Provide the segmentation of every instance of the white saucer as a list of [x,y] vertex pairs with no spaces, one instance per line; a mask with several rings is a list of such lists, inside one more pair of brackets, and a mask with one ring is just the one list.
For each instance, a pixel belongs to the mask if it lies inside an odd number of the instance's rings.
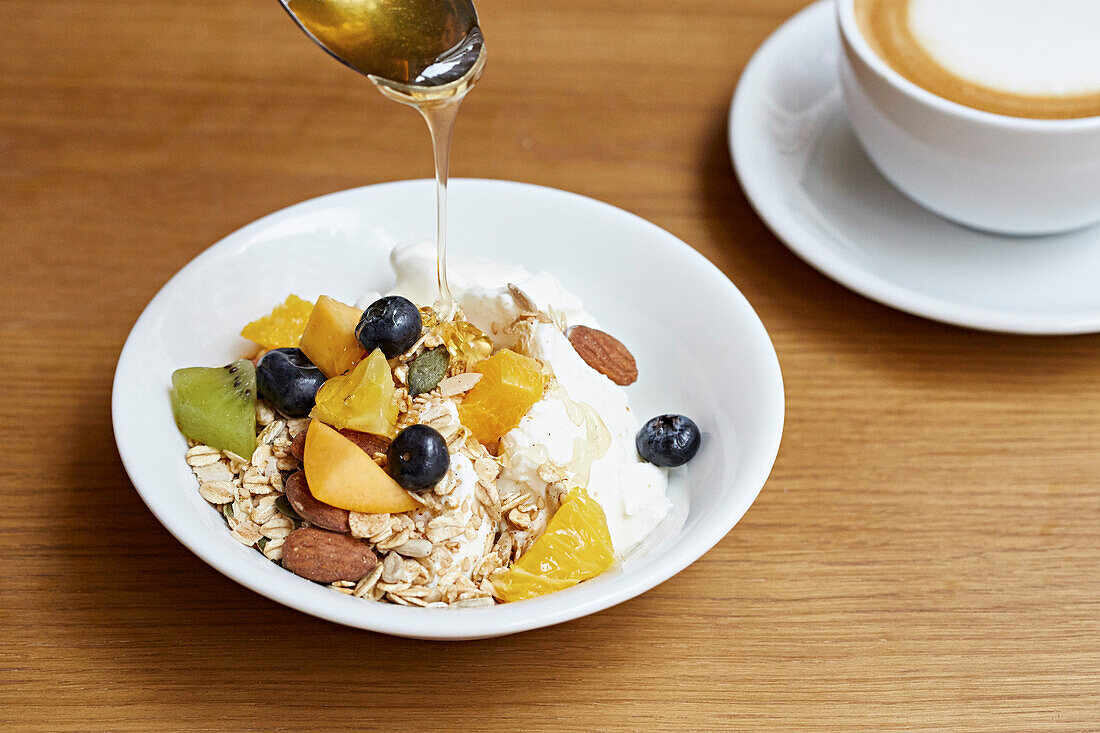
[[745,69],[734,96],[729,119],[729,140],[736,172],[753,207],[777,236],[802,259],[839,283],[878,302],[934,320],[984,330],[1033,334],[1067,334],[1100,332],[1100,226],[1057,236],[1017,238],[986,234],[949,223],[907,199],[880,175],[861,149],[848,123],[837,76],[839,41],[833,0],[820,0],[790,19],[761,46]]

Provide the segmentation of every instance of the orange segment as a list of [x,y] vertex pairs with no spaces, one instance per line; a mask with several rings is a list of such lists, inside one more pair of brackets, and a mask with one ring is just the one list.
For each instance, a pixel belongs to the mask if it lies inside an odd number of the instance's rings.
[[298,347],[302,335],[313,309],[313,304],[291,293],[283,303],[275,307],[270,314],[248,324],[241,330],[241,335],[267,349]]
[[461,423],[471,430],[480,443],[492,443],[516,426],[533,405],[541,399],[545,382],[539,363],[533,359],[518,354],[507,349],[503,349],[480,363],[474,369],[484,376],[468,393],[464,401],[458,408]]
[[614,563],[614,554],[605,514],[601,506],[582,488],[573,488],[562,500],[562,505],[549,522],[546,530],[523,556],[506,571],[494,577],[493,582],[498,592],[505,601],[524,600],[568,587],[605,572]]
[[501,598],[509,602],[529,599],[571,587],[577,582],[558,580],[553,580],[547,577],[533,574],[520,568],[515,566],[493,578],[493,584]]

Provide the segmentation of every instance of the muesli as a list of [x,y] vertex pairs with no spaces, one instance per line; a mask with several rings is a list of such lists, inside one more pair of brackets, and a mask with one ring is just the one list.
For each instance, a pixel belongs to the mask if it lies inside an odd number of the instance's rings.
[[241,331],[259,350],[225,367],[178,369],[172,376],[172,407],[189,446],[185,458],[197,478],[199,494],[224,515],[231,537],[299,576],[355,597],[417,607],[473,607],[526,599],[566,588],[602,573],[641,544],[668,514],[667,470],[691,460],[700,445],[699,427],[682,415],[661,415],[639,427],[623,388],[637,380],[638,368],[628,348],[607,333],[553,277],[482,261],[453,261],[450,283],[456,299],[448,314],[433,309],[434,246],[417,245],[393,250],[396,283],[390,295],[368,294],[358,307],[322,295],[313,303],[295,295]]

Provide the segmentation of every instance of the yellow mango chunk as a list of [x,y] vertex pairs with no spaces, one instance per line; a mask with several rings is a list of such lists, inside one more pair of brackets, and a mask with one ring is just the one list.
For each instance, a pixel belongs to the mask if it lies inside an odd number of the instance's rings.
[[380,349],[375,349],[370,356],[359,362],[349,373],[327,379],[317,392],[311,416],[338,429],[348,428],[353,430],[390,437],[394,437],[399,408],[395,395],[395,386],[389,364]]
[[298,345],[305,355],[329,378],[337,376],[349,370],[367,354],[356,338],[354,332],[362,313],[358,308],[341,303],[328,296],[321,296],[314,307]]
[[530,408],[542,398],[545,380],[538,362],[507,349],[503,349],[476,366],[475,371],[483,375],[482,379],[471,389],[458,409],[461,423],[471,430],[480,443],[487,444],[494,442],[517,425]]
[[301,338],[313,309],[313,304],[292,293],[268,315],[246,325],[240,335],[269,350],[273,349],[298,347]]
[[419,504],[360,448],[352,441],[318,420],[312,420],[307,432],[303,461],[306,478],[310,491],[317,500],[346,510],[364,513],[399,513],[419,508]]

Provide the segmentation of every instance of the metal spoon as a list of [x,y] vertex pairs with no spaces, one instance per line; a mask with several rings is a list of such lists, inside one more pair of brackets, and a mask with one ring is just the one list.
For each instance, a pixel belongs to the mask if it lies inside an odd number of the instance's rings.
[[381,86],[438,87],[465,81],[480,73],[484,63],[484,44],[475,9],[470,0],[280,0],[281,4],[304,32],[325,51],[346,65],[370,78]]
[[459,103],[481,75],[485,62],[485,47],[472,0],[279,0],[301,29],[328,53],[351,68],[367,76],[386,97],[415,108],[426,121],[432,138],[437,188],[437,273],[439,296],[436,307],[445,322],[454,315],[455,307],[446,274],[446,210],[451,138]]

